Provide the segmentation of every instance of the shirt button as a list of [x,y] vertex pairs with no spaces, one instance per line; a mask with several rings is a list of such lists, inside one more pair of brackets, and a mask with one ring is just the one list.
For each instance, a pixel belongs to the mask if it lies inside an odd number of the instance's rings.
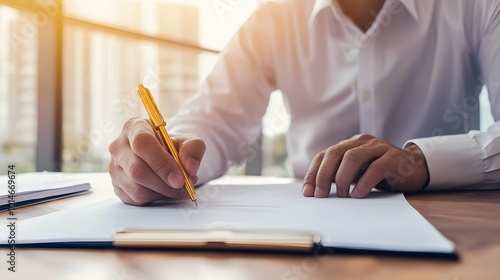
[[368,90],[364,90],[362,93],[362,99],[365,103],[366,102],[370,99],[371,95],[371,92]]

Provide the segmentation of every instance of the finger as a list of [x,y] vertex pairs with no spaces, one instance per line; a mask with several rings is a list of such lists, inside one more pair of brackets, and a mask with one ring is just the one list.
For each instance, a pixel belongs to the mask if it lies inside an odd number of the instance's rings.
[[199,177],[196,175],[190,175],[190,177],[189,177],[193,185],[196,185],[198,183]]
[[204,141],[195,135],[193,134],[185,134],[174,137],[174,142],[178,148],[179,156],[180,160],[182,164],[186,170],[190,175],[196,175],[200,166],[206,147]]
[[162,181],[174,188],[181,189],[184,184],[184,179],[178,164],[157,139],[156,136],[148,122],[145,121],[141,122],[137,122],[133,129],[128,129],[128,140],[132,151],[146,163]]
[[[334,182],[338,169],[346,151],[351,149],[360,145],[360,140],[346,140],[327,149],[324,157],[319,168],[316,179],[316,187],[314,195],[316,197],[325,197],[329,195],[331,187],[332,182]],[[345,197],[348,195],[343,193],[341,189],[337,196],[341,197]],[[336,190],[339,190],[338,186]]]
[[121,201],[126,204],[136,206],[144,206],[146,205],[136,203],[136,202],[131,199],[124,191],[120,189],[121,188],[113,183],[113,188],[114,192]]
[[315,188],[314,197],[326,197],[330,194],[331,187],[335,174],[344,152],[345,146],[341,145],[336,145],[326,149],[324,157],[318,169],[316,176]]
[[137,206],[143,206],[160,199],[166,198],[160,194],[154,192],[129,180],[124,180],[125,176],[120,176],[113,179],[112,183],[115,193],[124,203]]
[[365,144],[346,151],[339,166],[335,177],[335,181],[337,188],[337,195],[340,197],[347,197],[352,183],[365,167],[370,165],[373,161],[382,156],[390,148],[385,145],[377,145],[373,146],[368,144]]
[[316,183],[316,175],[318,171],[320,165],[322,161],[324,156],[324,152],[321,152],[315,156],[304,179],[304,183],[302,191],[304,196],[306,197],[310,197],[314,196],[314,192]]
[[[153,189],[146,187],[145,186],[134,182],[130,180],[124,176],[120,176],[116,181],[116,183],[130,198],[139,203],[144,203],[162,199],[166,198],[183,199],[188,197],[186,190],[184,188],[180,189],[174,189],[170,187],[164,188],[158,188],[156,187]],[[155,191],[159,189],[161,191]]]
[[[161,195],[165,197],[177,198],[184,188],[177,189],[173,188],[162,180],[153,170],[149,165],[131,151],[129,152],[124,152],[120,158],[118,164],[123,173],[123,176],[118,170],[116,176],[119,178],[125,178],[129,181],[131,181],[137,185],[141,186]],[[125,185],[125,180],[121,180]]]
[[365,172],[361,177],[355,186],[352,193],[351,192],[351,197],[356,198],[363,198],[367,196],[373,188],[381,182],[385,177],[385,170],[390,169],[390,165],[391,159],[385,153],[385,155],[372,162]]

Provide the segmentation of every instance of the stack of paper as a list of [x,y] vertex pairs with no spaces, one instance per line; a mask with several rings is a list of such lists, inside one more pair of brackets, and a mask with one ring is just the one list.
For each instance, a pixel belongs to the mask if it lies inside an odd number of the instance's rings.
[[[90,183],[82,179],[81,176],[69,175],[62,173],[51,173],[46,172],[42,173],[30,173],[16,174],[14,184],[9,184],[9,179],[7,175],[0,176],[0,211],[4,211],[10,208],[17,208],[44,202],[78,194],[86,191],[90,189]],[[9,185],[13,186],[9,189]]]

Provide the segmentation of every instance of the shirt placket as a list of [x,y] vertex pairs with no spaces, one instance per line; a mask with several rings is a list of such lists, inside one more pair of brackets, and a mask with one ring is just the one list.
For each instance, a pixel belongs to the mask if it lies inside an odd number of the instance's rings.
[[[349,62],[356,64],[357,75],[353,86],[353,90],[356,97],[359,110],[360,132],[368,134],[377,135],[376,119],[375,88],[375,63],[376,55],[374,49],[374,37],[381,30],[375,21],[365,34],[348,17],[341,12],[340,8],[333,2],[331,7],[334,14],[339,20],[344,31],[347,46],[343,52]],[[380,13],[385,12],[383,7]]]
[[359,48],[357,65],[358,69],[358,74],[356,80],[356,91],[359,110],[360,128],[360,132],[368,134],[377,135],[376,123],[377,119],[376,117],[375,94],[375,76],[375,67],[374,62],[375,56],[374,52],[373,41],[371,37],[368,37]]

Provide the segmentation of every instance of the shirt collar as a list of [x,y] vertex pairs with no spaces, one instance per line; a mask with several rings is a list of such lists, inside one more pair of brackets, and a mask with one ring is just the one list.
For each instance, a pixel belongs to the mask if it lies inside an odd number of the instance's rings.
[[[317,16],[320,11],[330,6],[331,5],[331,1],[337,1],[335,0],[315,0],[315,1],[311,14],[309,18],[309,25],[311,25]],[[417,21],[419,19],[418,12],[416,8],[416,1],[414,0],[394,0],[401,2],[404,6]],[[389,1],[391,0],[387,0],[385,1]]]
[[419,18],[418,12],[416,6],[416,1],[414,0],[399,0],[406,8],[415,19],[418,20]]
[[313,8],[313,9],[309,18],[309,25],[312,25],[313,22],[320,11],[330,6],[332,0],[315,0],[315,2]]

